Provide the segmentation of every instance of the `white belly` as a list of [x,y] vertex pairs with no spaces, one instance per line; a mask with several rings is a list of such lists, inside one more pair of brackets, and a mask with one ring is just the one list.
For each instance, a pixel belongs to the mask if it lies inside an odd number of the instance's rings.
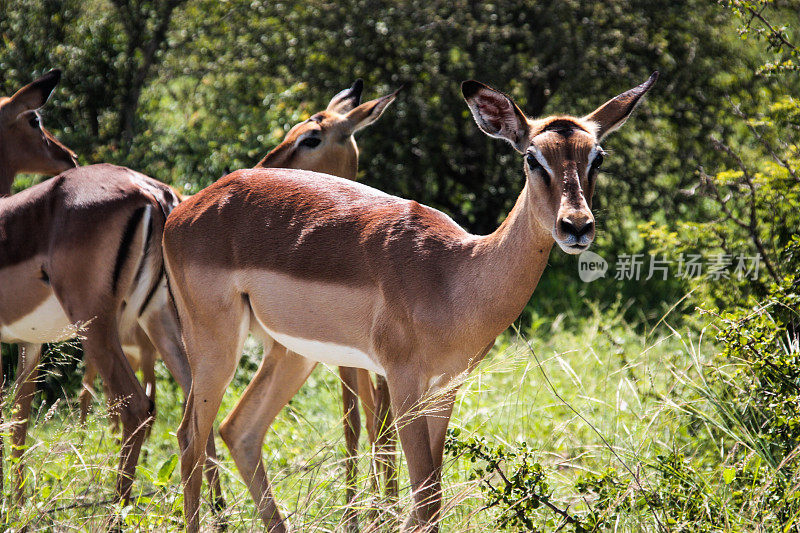
[[75,337],[78,331],[77,327],[69,322],[68,318],[54,294],[53,294],[32,312],[13,323],[0,325],[0,337],[5,343],[14,341],[36,343],[59,342]]
[[265,328],[269,336],[282,345],[294,352],[314,361],[337,366],[363,368],[385,376],[385,370],[374,361],[364,352],[353,347],[301,338],[275,332]]

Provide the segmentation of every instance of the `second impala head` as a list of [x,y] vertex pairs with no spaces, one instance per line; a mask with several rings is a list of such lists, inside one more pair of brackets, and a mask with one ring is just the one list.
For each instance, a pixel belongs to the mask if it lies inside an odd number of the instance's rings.
[[54,175],[77,166],[77,158],[74,152],[61,143],[48,131],[43,127],[38,109],[44,106],[51,93],[60,80],[61,74],[59,70],[52,70],[40,78],[22,88],[9,98],[0,98],[0,150],[4,151],[5,164],[9,165],[15,173],[37,173]]
[[351,87],[340,92],[333,97],[325,110],[317,113],[292,128],[281,143],[268,154],[257,166],[273,168],[292,168],[316,171],[355,180],[358,166],[358,150],[353,134],[376,121],[382,114],[388,105],[395,100],[397,92],[360,104],[363,87],[362,79],[358,79]]
[[532,211],[539,224],[549,232],[562,250],[570,254],[579,254],[589,247],[595,236],[595,221],[591,208],[597,175],[605,154],[599,143],[606,135],[623,124],[641,98],[658,78],[655,72],[648,81],[614,98],[584,117],[554,116],[536,120],[527,118],[510,97],[476,81],[467,81],[462,84],[462,92],[479,127],[488,135],[509,141],[524,157],[524,171],[529,189],[528,201],[534,202]]

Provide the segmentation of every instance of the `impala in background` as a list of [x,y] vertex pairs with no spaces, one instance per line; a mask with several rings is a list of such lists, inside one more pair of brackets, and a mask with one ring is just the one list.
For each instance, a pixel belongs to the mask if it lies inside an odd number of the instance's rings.
[[[153,404],[136,378],[123,350],[137,349],[139,341],[156,348],[186,394],[190,386],[190,371],[183,351],[175,309],[168,296],[161,249],[161,237],[166,217],[178,202],[176,194],[164,184],[128,169],[105,164],[77,168],[74,154],[42,128],[37,109],[42,106],[60,78],[60,71],[52,71],[8,98],[0,99],[0,172],[4,193],[9,193],[14,174],[21,172],[54,173],[71,168],[58,176],[7,198],[0,198],[0,341],[22,345],[16,380],[12,454],[18,460],[24,449],[42,343],[57,342],[81,335],[87,368],[97,368],[109,391],[109,406],[122,417],[123,436],[116,496],[128,499],[141,444],[152,419]],[[22,463],[15,467],[15,498],[21,500],[23,495]],[[209,469],[209,480],[219,495],[219,482],[215,470]],[[215,456],[213,439],[208,440],[210,460]]]

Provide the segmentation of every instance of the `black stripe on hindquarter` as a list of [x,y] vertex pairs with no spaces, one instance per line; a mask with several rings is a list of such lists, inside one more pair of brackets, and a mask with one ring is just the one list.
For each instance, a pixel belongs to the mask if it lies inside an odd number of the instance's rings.
[[162,262],[162,264],[158,275],[155,279],[155,281],[149,290],[142,304],[139,309],[138,314],[139,318],[143,314],[150,302],[156,291],[159,286],[162,279],[165,275],[165,270]]
[[118,284],[122,271],[124,265],[130,255],[130,249],[138,226],[145,212],[144,206],[137,209],[130,218],[124,230],[122,237],[115,264],[112,280],[112,293],[116,294]]
[[[140,264],[139,269],[135,277],[134,283],[138,284],[144,272],[152,263],[147,259],[152,253],[161,254],[160,246],[160,242],[155,244],[156,249],[152,249],[154,244],[150,242],[154,232],[156,221],[156,217],[150,217],[150,219],[144,243],[144,255]],[[137,317],[141,317],[150,302],[158,287],[162,278],[165,274],[163,260],[159,262],[159,270],[158,275],[154,277],[149,288],[145,298],[138,311]]]

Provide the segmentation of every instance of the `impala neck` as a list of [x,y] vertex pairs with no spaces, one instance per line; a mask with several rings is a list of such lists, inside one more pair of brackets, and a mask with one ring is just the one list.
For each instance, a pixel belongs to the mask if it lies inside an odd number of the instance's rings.
[[489,235],[478,237],[471,258],[460,272],[467,280],[464,294],[469,294],[476,318],[490,331],[489,335],[493,338],[504,330],[517,318],[529,301],[545,267],[554,241],[551,232],[542,227],[535,217],[530,187],[526,184],[514,207],[506,219],[496,231]]

